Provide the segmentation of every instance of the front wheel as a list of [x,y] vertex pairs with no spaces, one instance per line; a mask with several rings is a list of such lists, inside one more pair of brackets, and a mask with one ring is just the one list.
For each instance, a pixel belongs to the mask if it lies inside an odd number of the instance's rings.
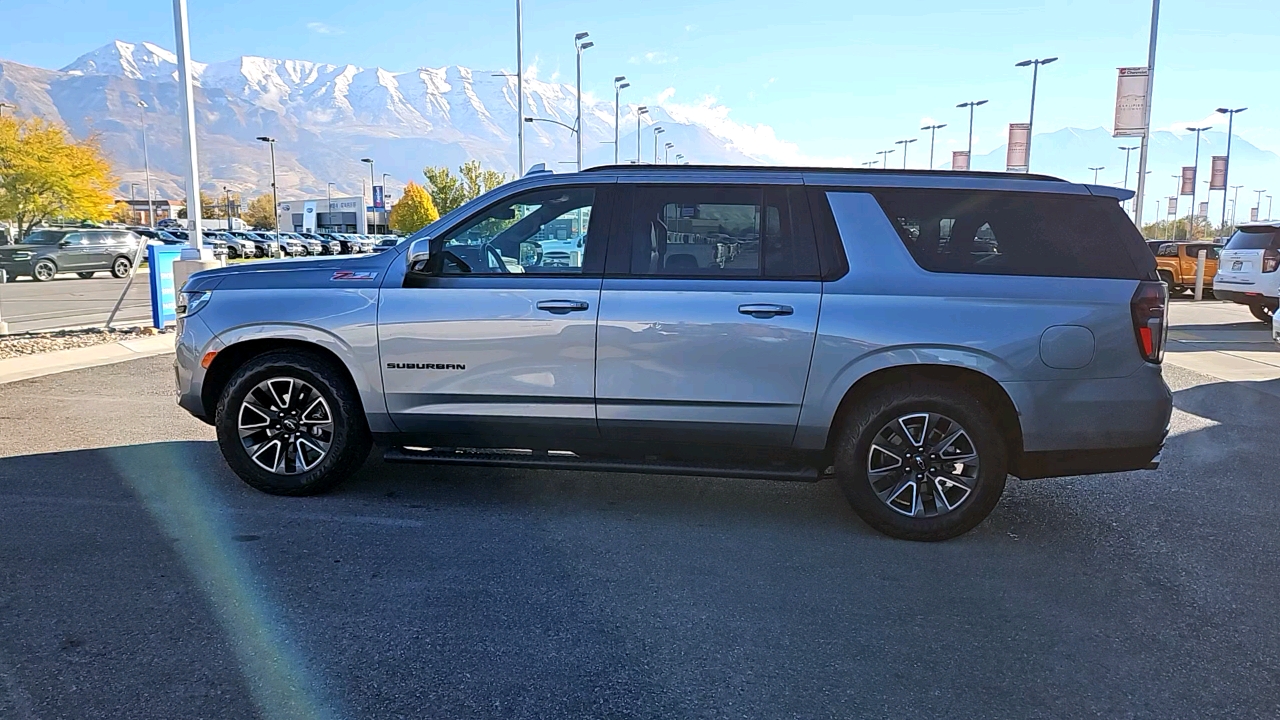
[[125,257],[118,257],[112,264],[111,273],[114,278],[121,279],[126,278],[129,274],[132,265],[130,260]]
[[1267,306],[1259,305],[1250,305],[1249,307],[1251,313],[1256,319],[1265,323],[1271,324],[1273,320],[1274,310]]
[[921,381],[887,387],[861,402],[846,418],[835,456],[836,479],[857,514],[870,526],[894,538],[923,541],[945,540],[961,535],[982,522],[996,506],[1003,492],[1007,473],[1007,449],[990,412],[973,396],[946,384]]
[[56,265],[50,260],[46,258],[36,262],[32,269],[32,278],[38,282],[45,282],[51,280],[55,277],[57,270]]
[[221,395],[215,421],[220,449],[233,471],[250,486],[270,494],[296,496],[318,494],[336,486],[359,468],[370,452],[372,441],[360,402],[346,377],[330,362],[309,352],[275,351],[253,358],[236,372]]

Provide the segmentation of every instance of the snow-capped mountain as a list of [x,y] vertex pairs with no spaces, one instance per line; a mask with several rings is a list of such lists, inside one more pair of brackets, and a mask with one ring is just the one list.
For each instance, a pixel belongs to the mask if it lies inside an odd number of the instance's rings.
[[[429,165],[457,166],[472,157],[497,170],[514,174],[517,164],[516,78],[505,73],[450,66],[395,72],[384,69],[247,56],[230,61],[194,64],[202,185],[207,192],[226,188],[252,195],[265,191],[271,181],[268,153],[254,138],[265,134],[276,138],[278,176],[283,193],[323,194],[331,181],[339,193],[360,193],[370,170],[359,158],[373,157],[379,184],[384,171],[394,195],[406,180],[422,181],[422,168]],[[143,181],[142,127],[146,124],[152,170],[162,197],[185,197],[180,178],[181,143],[175,54],[155,43],[115,41],[84,55],[56,72],[0,60],[0,97],[20,106],[20,111],[63,123],[79,137],[96,133],[115,164],[126,196],[131,182]],[[577,153],[573,135],[566,127],[575,124],[576,100],[573,86],[524,78],[525,114],[544,122],[525,124],[526,166],[542,162],[552,169],[569,170]],[[762,160],[738,150],[722,130],[675,117],[653,104],[641,123],[642,155],[652,162],[655,122],[664,125],[663,143],[670,142],[691,160],[710,163],[754,163]],[[586,166],[613,162],[614,112],[612,101],[599,102],[583,94],[583,143]],[[624,106],[620,145],[622,161],[636,158],[635,110]]]

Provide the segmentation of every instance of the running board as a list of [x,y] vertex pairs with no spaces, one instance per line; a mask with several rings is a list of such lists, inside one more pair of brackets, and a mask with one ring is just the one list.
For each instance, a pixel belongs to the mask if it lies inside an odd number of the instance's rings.
[[605,461],[584,459],[568,453],[537,453],[514,451],[495,451],[446,449],[391,448],[384,453],[384,461],[391,463],[408,463],[468,466],[649,474],[757,479],[784,481],[817,482],[820,478],[818,469],[794,465],[760,466],[728,466],[694,463]]

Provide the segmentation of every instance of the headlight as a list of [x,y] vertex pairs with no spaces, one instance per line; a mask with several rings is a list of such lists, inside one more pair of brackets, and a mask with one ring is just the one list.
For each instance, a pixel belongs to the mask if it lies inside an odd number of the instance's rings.
[[207,303],[211,296],[211,292],[207,291],[199,291],[197,292],[183,292],[179,293],[179,299],[176,308],[176,313],[178,317],[188,317],[195,314]]

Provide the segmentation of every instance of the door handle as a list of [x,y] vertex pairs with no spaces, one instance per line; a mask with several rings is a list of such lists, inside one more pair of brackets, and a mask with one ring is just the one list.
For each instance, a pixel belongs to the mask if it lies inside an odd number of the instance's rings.
[[536,303],[537,309],[546,311],[555,314],[566,314],[570,312],[581,311],[586,311],[589,307],[589,303],[585,301],[565,300],[544,300]]
[[738,307],[738,312],[745,315],[750,315],[755,318],[761,319],[765,319],[777,316],[785,316],[794,314],[794,310],[790,305],[772,304],[743,304]]

